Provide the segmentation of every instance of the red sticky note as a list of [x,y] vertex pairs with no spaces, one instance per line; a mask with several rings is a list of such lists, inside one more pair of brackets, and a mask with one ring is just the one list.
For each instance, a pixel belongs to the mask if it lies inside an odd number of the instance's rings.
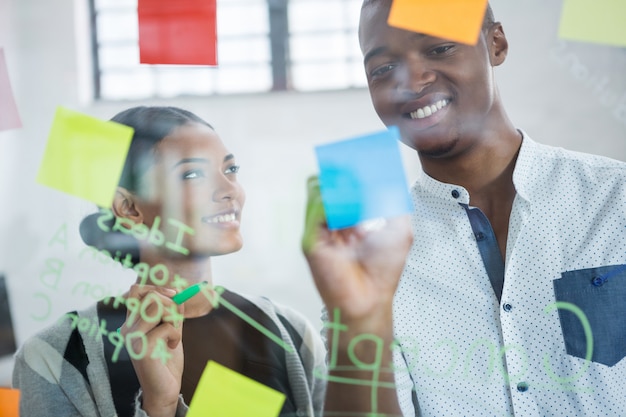
[[216,0],[138,0],[139,35],[140,63],[149,64],[206,65],[217,65],[216,43],[217,39],[216,24]]
[[19,403],[20,391],[16,389],[0,388],[0,416],[5,417],[19,417]]
[[14,98],[11,86],[3,48],[0,48],[0,131],[22,127],[22,125]]
[[395,27],[463,43],[473,45],[477,43],[487,5],[488,0],[394,0],[388,18],[388,24]]

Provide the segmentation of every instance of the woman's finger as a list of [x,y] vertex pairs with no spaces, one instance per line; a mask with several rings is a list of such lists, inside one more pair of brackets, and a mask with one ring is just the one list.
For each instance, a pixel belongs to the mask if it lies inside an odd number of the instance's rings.
[[[126,301],[127,313],[127,318],[121,329],[122,334],[138,331],[146,333],[156,326],[160,324],[168,311],[177,311],[177,306],[169,296],[176,294],[174,290],[162,291],[166,289],[156,287],[146,288],[138,288],[146,286],[134,286],[129,293],[130,295]],[[179,321],[183,320],[179,316]],[[166,315],[171,316],[171,313]]]
[[156,344],[158,339],[164,340],[170,349],[175,349],[182,340],[182,328],[177,328],[171,323],[165,323],[165,322],[155,327],[146,335],[148,342],[149,349],[153,349]]

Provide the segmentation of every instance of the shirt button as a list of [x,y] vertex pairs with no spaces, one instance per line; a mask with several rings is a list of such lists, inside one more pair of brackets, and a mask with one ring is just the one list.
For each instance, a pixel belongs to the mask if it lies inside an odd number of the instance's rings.
[[483,233],[481,232],[477,232],[475,236],[477,241],[481,241],[485,239],[486,237],[487,236]]
[[457,198],[459,198],[460,194],[458,190],[454,189],[451,193],[452,197],[456,199]]
[[508,303],[505,303],[503,306],[503,310],[507,312],[510,312],[512,309],[512,305]]
[[594,277],[592,280],[592,284],[597,287],[602,286],[604,283],[603,279],[600,277]]
[[517,390],[520,392],[525,392],[527,391],[529,387],[527,383],[525,382],[519,382],[517,386]]

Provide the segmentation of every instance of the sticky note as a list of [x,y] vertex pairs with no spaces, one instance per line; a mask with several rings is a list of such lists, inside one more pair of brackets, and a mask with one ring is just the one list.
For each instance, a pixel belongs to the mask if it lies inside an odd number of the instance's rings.
[[388,20],[388,24],[395,27],[467,44],[473,45],[477,43],[487,5],[488,0],[393,0]]
[[41,165],[37,177],[37,182],[41,184],[93,202],[102,207],[110,207],[118,184],[133,134],[133,128],[112,122],[100,120],[59,106],[56,112]]
[[322,199],[329,229],[337,229],[351,227],[363,221],[382,217],[387,218],[410,212],[412,207],[399,147],[399,131],[395,126],[388,130],[355,138],[318,146],[315,149],[320,172],[319,179]]
[[19,403],[20,391],[16,389],[0,388],[0,416],[5,417],[19,417]]
[[139,39],[140,63],[151,64],[208,65],[217,65],[216,43],[217,39],[216,24],[216,0],[177,0],[173,1],[155,0],[138,0]]
[[0,48],[0,131],[22,127],[21,121],[11,87],[6,60],[3,48]]
[[626,1],[622,0],[564,0],[559,30],[559,36],[565,39],[626,47]]
[[201,377],[189,407],[187,417],[204,417],[208,416],[223,417],[241,417],[245,416],[266,417],[278,417],[285,399],[284,394],[229,369],[213,361],[209,361]]

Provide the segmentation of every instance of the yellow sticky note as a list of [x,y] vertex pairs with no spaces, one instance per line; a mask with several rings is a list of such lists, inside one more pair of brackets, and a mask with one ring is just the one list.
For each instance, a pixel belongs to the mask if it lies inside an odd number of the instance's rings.
[[59,106],[56,112],[37,179],[38,183],[93,202],[102,207],[110,207],[118,184],[133,134],[133,128],[112,122],[103,121]]
[[16,389],[0,388],[0,416],[5,417],[19,417],[19,403],[20,391]]
[[279,414],[285,399],[284,394],[229,369],[213,361],[209,361],[201,377],[189,407],[187,417],[204,417],[208,416],[215,417],[275,417]]
[[473,45],[477,43],[487,5],[488,0],[394,0],[388,18],[388,24],[395,27],[467,44]]
[[559,37],[566,39],[626,47],[626,0],[564,0],[559,31]]

